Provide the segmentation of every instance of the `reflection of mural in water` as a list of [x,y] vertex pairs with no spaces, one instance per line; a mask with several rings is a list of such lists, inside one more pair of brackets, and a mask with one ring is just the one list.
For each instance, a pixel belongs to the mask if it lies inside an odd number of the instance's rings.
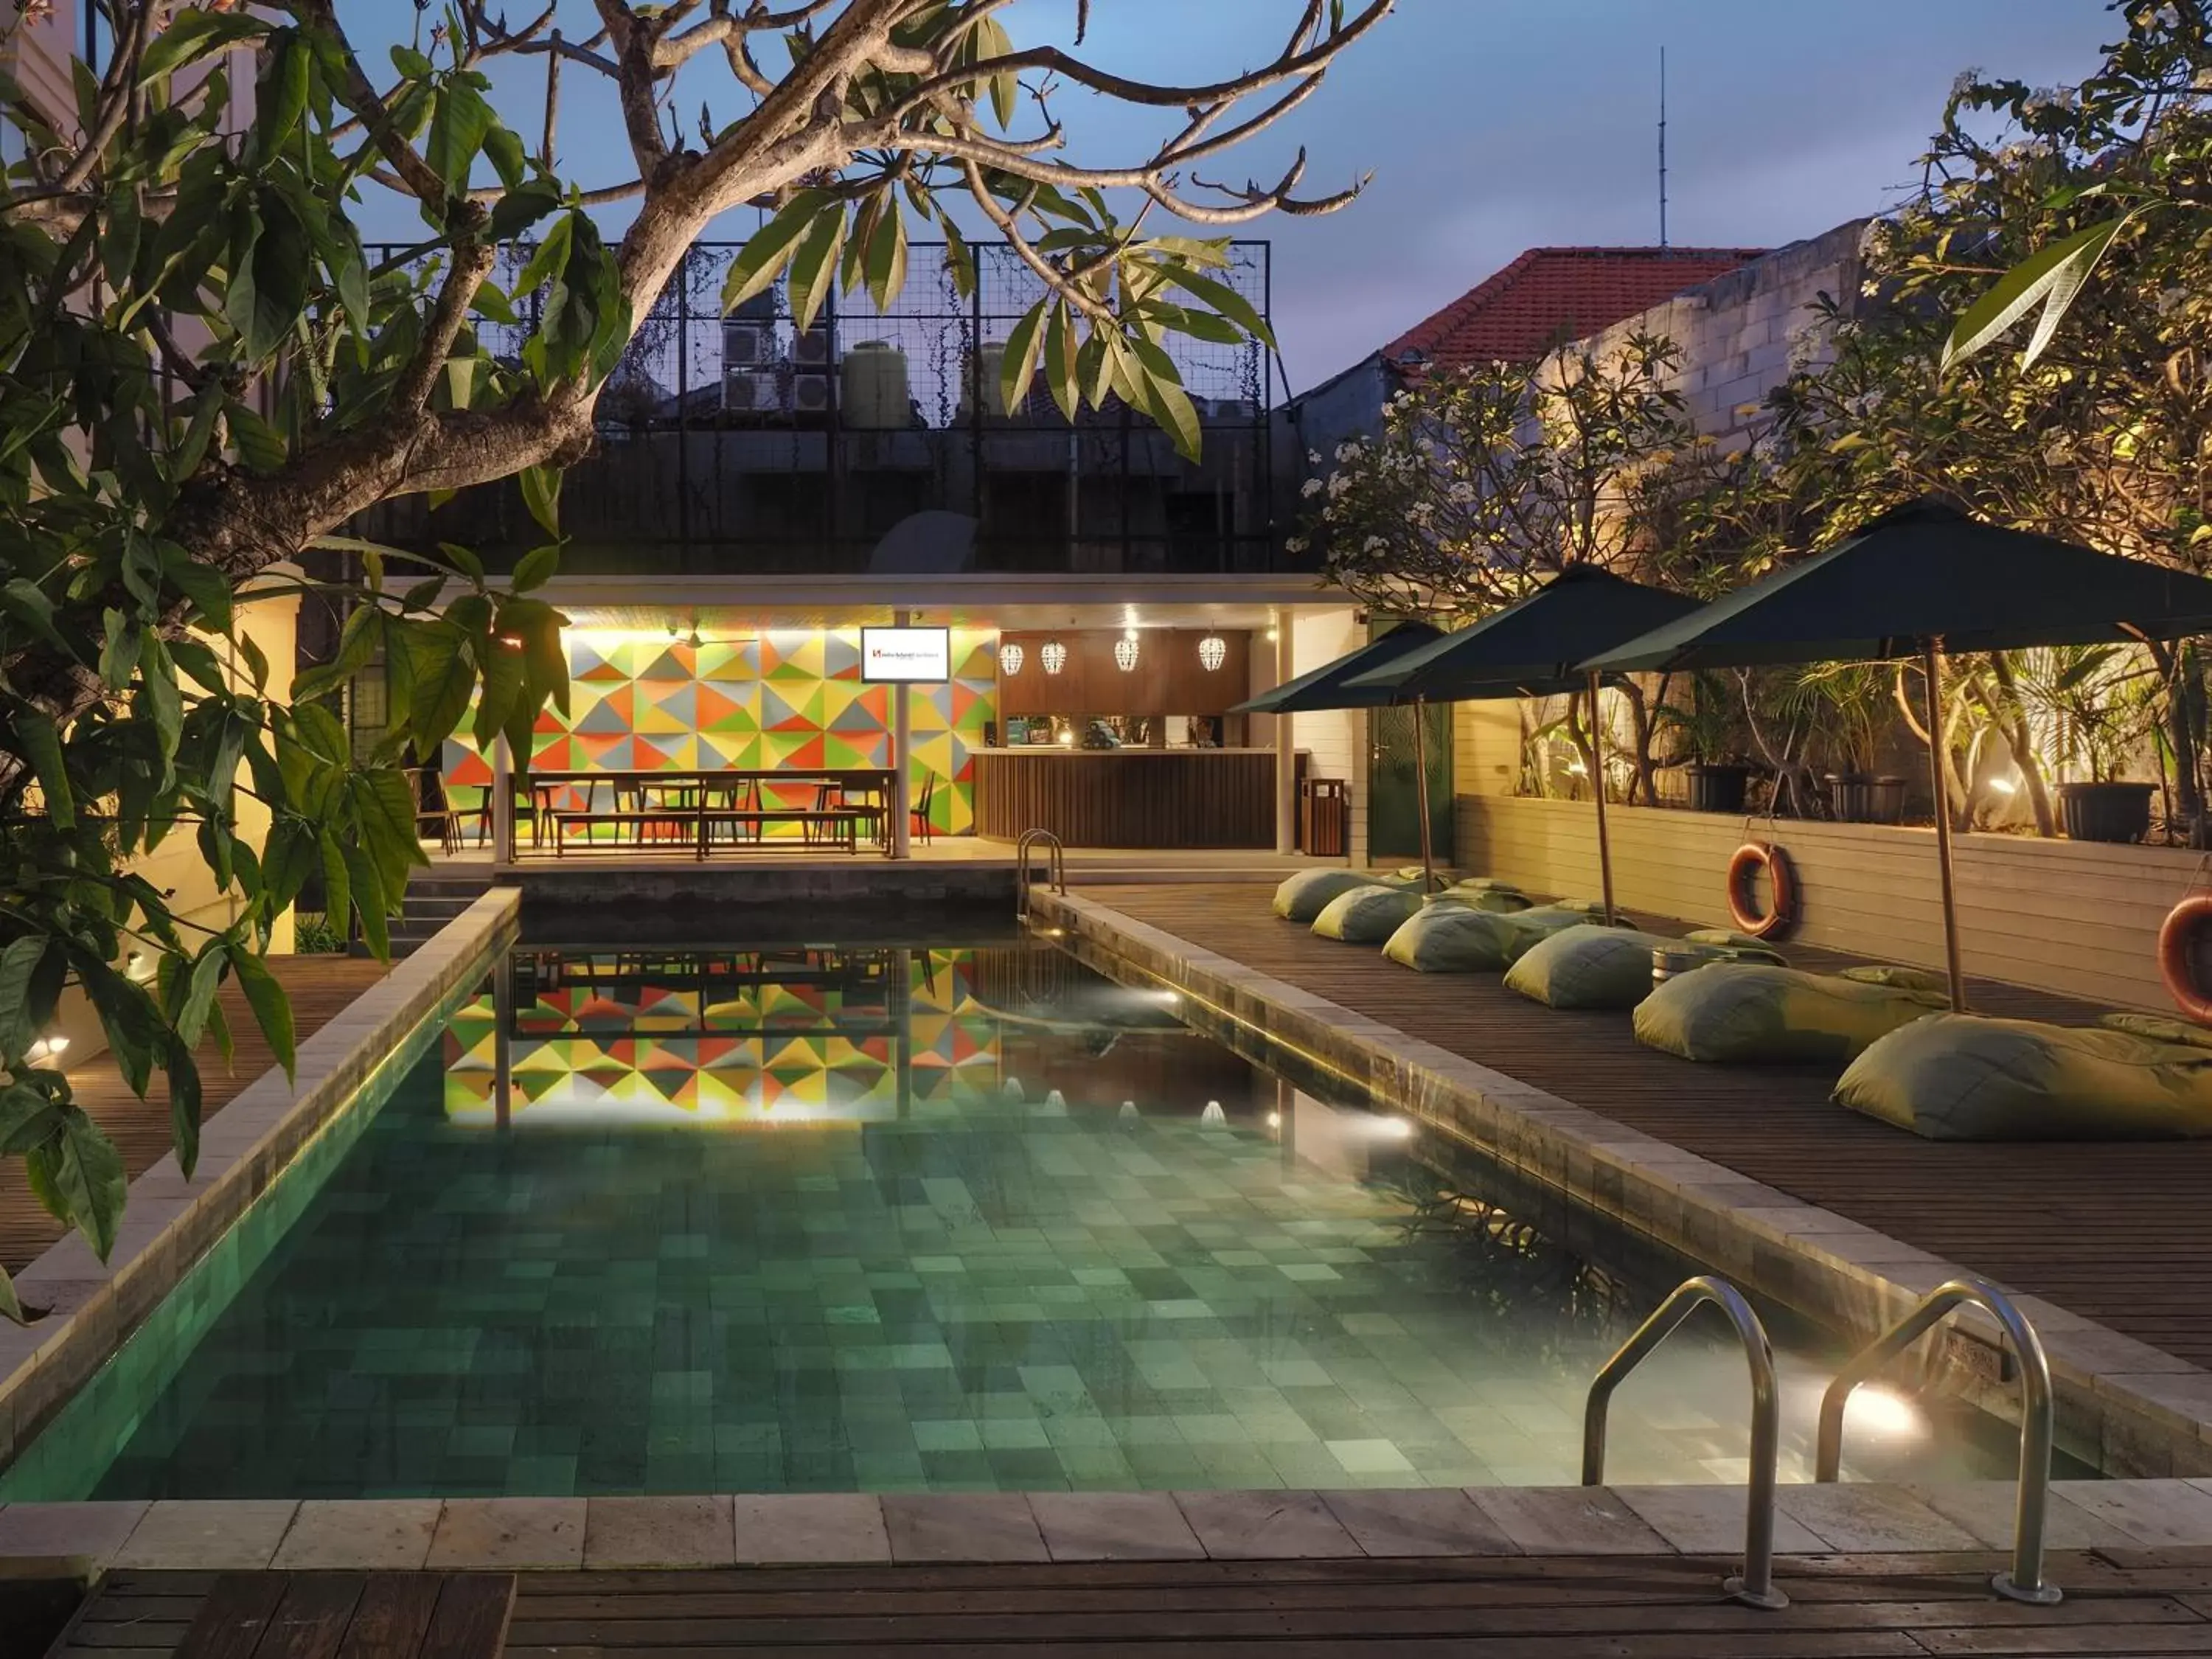
[[1407,1241],[1443,1246],[1431,1256],[1456,1289],[1497,1318],[1512,1317],[1531,1335],[1538,1352],[1562,1359],[1585,1355],[1591,1339],[1625,1336],[1648,1305],[1627,1283],[1544,1234],[1535,1224],[1490,1200],[1461,1191],[1449,1176],[1416,1164],[1403,1171],[1394,1184],[1407,1206],[1401,1224]]
[[[517,1122],[795,1122],[890,1119],[900,1111],[901,1030],[903,1020],[908,1104],[926,1103],[971,1077],[979,1089],[994,1082],[1000,1061],[994,1019],[974,1000],[966,952],[807,949],[785,951],[526,953],[516,957],[511,1109]],[[456,1014],[445,1037],[447,1116],[459,1123],[494,1121],[497,1047],[493,998],[486,994]]]

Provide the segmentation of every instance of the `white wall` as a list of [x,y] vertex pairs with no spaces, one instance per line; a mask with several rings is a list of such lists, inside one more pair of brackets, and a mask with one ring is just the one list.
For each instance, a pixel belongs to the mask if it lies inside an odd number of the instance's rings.
[[[2109,1004],[2172,1012],[2156,969],[2155,943],[2160,925],[2174,902],[2201,886],[2201,852],[1973,833],[1956,838],[1955,861],[1963,964],[1967,974]],[[1794,937],[1805,944],[1936,969],[1943,965],[1938,872],[1933,830],[1790,820],[1759,821],[1747,833],[1786,848],[1800,882],[1802,922]],[[1607,810],[1617,896],[1626,909],[1714,925],[1727,923],[1726,866],[1747,834],[1743,818],[1676,810],[1613,805]],[[1456,799],[1459,861],[1467,869],[1515,881],[1539,892],[1595,896],[1599,884],[1594,810],[1589,802],[1461,795]]]
[[[1310,752],[1309,776],[1343,779],[1349,786],[1350,817],[1347,852],[1355,868],[1367,862],[1366,754],[1368,741],[1367,715],[1362,710],[1302,712],[1293,716],[1296,747]],[[1323,610],[1299,610],[1296,614],[1292,664],[1297,675],[1311,672],[1366,643],[1366,629],[1355,610],[1348,606]]]

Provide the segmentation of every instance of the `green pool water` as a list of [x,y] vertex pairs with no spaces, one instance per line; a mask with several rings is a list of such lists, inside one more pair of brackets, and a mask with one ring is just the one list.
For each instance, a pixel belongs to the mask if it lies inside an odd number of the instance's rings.
[[[313,1168],[247,1251],[198,1275],[0,1481],[0,1499],[1558,1484],[1577,1478],[1582,1395],[1592,1371],[1679,1274],[1625,1243],[1563,1243],[1541,1200],[1413,1127],[1293,1091],[1170,1022],[1156,995],[1106,986],[1043,949],[523,955],[511,1009],[477,1001]],[[1741,1356],[1686,1331],[1620,1395],[1611,1438],[1616,1480],[1741,1480],[1746,1449]],[[1863,1472],[2001,1474],[2001,1437],[1910,1406],[1856,1437]],[[1802,1342],[1785,1356],[1797,1465],[1824,1355]]]

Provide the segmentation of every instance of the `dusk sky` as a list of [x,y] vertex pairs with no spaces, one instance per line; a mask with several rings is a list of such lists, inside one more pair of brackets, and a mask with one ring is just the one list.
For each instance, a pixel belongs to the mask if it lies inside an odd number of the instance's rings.
[[[2080,79],[2118,27],[2100,0],[1401,0],[1397,14],[1340,62],[1321,94],[1224,173],[1271,180],[1298,144],[1307,146],[1317,191],[1374,173],[1367,196],[1340,215],[1317,221],[1270,220],[1250,232],[1275,240],[1275,314],[1291,384],[1301,390],[1350,364],[1535,244],[1650,244],[1657,237],[1656,135],[1658,51],[1668,48],[1671,240],[1677,244],[1778,246],[1885,207],[1905,188],[1954,75],[1971,65],[2045,84]],[[1301,9],[1297,0],[1097,0],[1088,56],[1105,68],[1154,80],[1201,81],[1265,60]],[[602,183],[626,153],[611,98],[576,74],[564,86],[562,161],[575,177]],[[1157,120],[1073,89],[1057,100],[1077,158],[1125,165],[1148,153]],[[723,119],[740,107],[719,54],[707,53],[689,69],[675,100],[691,123],[704,96]],[[1018,44],[1067,40],[1073,0],[1020,0],[1003,15]],[[501,77],[501,102],[526,133],[535,133],[542,59]],[[356,20],[349,0],[347,18],[369,48],[368,16],[406,19],[410,9],[383,0]],[[395,215],[370,212],[371,234],[404,231]],[[756,216],[742,212],[716,233],[742,236]]]

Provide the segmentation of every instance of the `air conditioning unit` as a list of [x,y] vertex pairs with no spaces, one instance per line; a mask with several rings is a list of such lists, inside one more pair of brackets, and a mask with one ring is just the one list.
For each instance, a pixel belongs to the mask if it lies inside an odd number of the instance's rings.
[[828,368],[817,370],[799,369],[791,374],[789,409],[799,414],[827,415],[831,406],[831,381]]
[[801,368],[818,368],[827,370],[831,362],[830,331],[826,326],[818,325],[801,331],[797,335],[792,361]]
[[776,362],[776,343],[773,325],[757,322],[732,320],[723,325],[723,350],[725,368],[729,370],[766,368]]
[[779,374],[773,371],[732,369],[724,372],[722,406],[727,412],[758,415],[781,412],[786,408]]

